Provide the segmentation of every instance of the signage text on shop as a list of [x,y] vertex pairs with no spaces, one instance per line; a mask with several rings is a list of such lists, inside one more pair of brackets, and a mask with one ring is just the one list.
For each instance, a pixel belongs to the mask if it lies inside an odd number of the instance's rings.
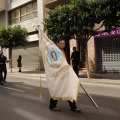
[[120,29],[114,29],[116,30],[112,30],[109,34],[108,32],[104,32],[100,31],[100,33],[94,36],[95,38],[100,37],[104,37],[115,36],[120,35]]

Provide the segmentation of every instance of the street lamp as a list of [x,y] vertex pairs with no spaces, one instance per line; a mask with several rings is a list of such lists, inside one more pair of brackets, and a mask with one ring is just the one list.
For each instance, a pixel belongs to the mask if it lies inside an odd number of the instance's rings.
[[35,28],[35,30],[38,30],[38,55],[39,53],[38,57],[39,55],[38,67],[39,73],[40,71],[40,48],[41,50],[40,45],[41,34],[40,27],[41,29],[40,25],[33,25],[33,28]]
[[[38,39],[39,43],[38,46],[39,44],[38,49],[38,55],[39,53],[38,57],[39,55],[38,64],[38,70],[40,74],[40,68],[41,56],[40,57],[41,51],[40,53],[41,47],[40,40],[42,39],[41,32],[41,26],[39,25],[34,25],[31,27],[34,27],[36,31],[37,29],[38,31]],[[41,73],[40,75],[40,99],[42,96],[42,88],[41,77]]]

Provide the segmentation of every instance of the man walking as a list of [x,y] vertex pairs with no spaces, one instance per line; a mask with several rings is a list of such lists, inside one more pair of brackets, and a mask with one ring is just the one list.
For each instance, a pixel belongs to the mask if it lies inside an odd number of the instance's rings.
[[[49,105],[50,110],[56,111],[60,111],[62,109],[57,108],[57,103],[59,101],[52,98],[50,100],[50,107]],[[58,47],[61,51],[65,59],[67,57],[64,50],[65,46],[65,40],[59,40],[57,44]],[[68,100],[69,105],[71,109],[71,111],[77,112],[81,112],[81,110],[77,108],[76,103],[73,99],[73,101]],[[58,94],[59,94],[59,93],[58,92]]]
[[0,60],[2,72],[4,73],[3,80],[5,82],[6,82],[7,70],[6,66],[7,58],[7,57],[3,55],[3,51],[0,51]]
[[80,60],[80,56],[78,50],[77,52],[76,47],[73,47],[73,51],[71,57],[73,69],[78,77],[79,77],[78,73],[78,69]]

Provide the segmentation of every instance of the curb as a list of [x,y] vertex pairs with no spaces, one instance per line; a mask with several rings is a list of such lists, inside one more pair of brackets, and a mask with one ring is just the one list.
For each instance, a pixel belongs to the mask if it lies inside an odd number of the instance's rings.
[[[120,80],[116,80],[104,79],[94,79],[80,78],[80,82],[82,83],[93,84],[99,84],[103,85],[101,84],[108,85],[116,85],[120,86]],[[30,77],[34,78],[33,77],[36,79],[40,78],[40,74],[31,74],[17,73],[8,73],[8,76],[14,76],[19,77],[23,77],[32,78]],[[41,78],[45,80],[46,80],[46,75],[43,73],[41,73]]]
[[92,82],[88,81],[80,81],[81,83],[94,84],[109,85],[115,85],[120,86],[120,83],[107,82],[102,82],[98,81],[100,82],[90,81]]

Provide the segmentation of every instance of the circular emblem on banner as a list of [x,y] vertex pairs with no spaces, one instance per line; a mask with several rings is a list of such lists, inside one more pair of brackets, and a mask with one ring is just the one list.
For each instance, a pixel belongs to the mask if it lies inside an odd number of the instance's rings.
[[49,47],[48,45],[48,57],[47,55],[48,63],[51,65],[49,66],[56,67],[60,67],[63,62],[64,62],[65,58],[64,58],[62,53],[58,47],[54,45],[50,45]]

